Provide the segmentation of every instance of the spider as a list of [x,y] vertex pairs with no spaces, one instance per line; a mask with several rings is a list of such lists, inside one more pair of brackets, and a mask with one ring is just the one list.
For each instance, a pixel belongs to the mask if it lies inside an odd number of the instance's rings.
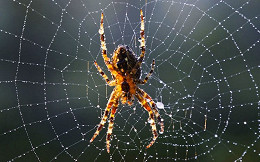
[[160,116],[155,103],[149,95],[143,90],[137,87],[138,84],[145,84],[154,71],[155,63],[154,59],[152,63],[150,72],[146,76],[144,80],[139,79],[141,74],[141,70],[140,67],[145,55],[145,47],[144,24],[144,19],[142,10],[140,10],[141,24],[140,30],[141,44],[140,43],[141,55],[137,60],[133,51],[126,45],[119,45],[117,49],[114,51],[111,61],[109,57],[108,59],[104,32],[103,19],[104,15],[101,12],[101,17],[99,33],[101,42],[102,54],[105,64],[111,73],[113,80],[109,80],[106,74],[102,70],[95,60],[94,63],[97,69],[106,82],[110,86],[115,86],[111,94],[102,118],[98,126],[96,131],[90,141],[90,144],[95,139],[105,124],[109,114],[110,110],[111,111],[108,129],[106,139],[106,144],[107,152],[110,153],[110,140],[111,138],[115,115],[120,99],[122,104],[126,104],[133,105],[134,95],[143,107],[149,114],[149,122],[151,126],[152,130],[153,138],[149,145],[146,146],[146,148],[150,148],[155,142],[158,136],[157,130],[154,117],[155,115],[160,126],[160,133],[164,133],[164,127],[163,120]]

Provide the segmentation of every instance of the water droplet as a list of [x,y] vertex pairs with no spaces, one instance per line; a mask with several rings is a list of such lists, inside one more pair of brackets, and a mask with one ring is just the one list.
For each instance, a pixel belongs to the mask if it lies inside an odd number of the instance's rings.
[[156,105],[158,109],[164,109],[164,104],[161,102],[157,102]]

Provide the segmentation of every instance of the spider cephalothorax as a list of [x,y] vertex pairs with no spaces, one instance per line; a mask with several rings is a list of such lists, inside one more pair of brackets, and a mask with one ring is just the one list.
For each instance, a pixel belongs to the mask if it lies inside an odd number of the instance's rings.
[[122,104],[128,103],[129,105],[133,104],[134,96],[135,96],[143,107],[148,111],[150,124],[152,128],[153,139],[150,143],[146,148],[150,148],[158,137],[154,116],[158,119],[157,120],[161,127],[160,131],[162,134],[164,130],[163,119],[161,119],[160,115],[153,100],[146,92],[141,89],[137,87],[137,84],[145,84],[153,72],[154,70],[155,62],[153,59],[152,67],[150,71],[147,75],[144,80],[140,80],[141,70],[141,64],[143,60],[145,53],[145,47],[144,26],[143,13],[140,9],[141,21],[141,29],[140,33],[141,39],[141,46],[140,44],[141,52],[141,56],[137,59],[134,53],[128,46],[124,45],[119,45],[117,49],[114,52],[111,60],[107,56],[107,50],[105,40],[104,30],[103,23],[103,12],[101,15],[101,20],[99,32],[101,41],[102,55],[105,63],[113,78],[114,79],[110,81],[107,76],[96,62],[96,60],[94,63],[98,70],[109,86],[115,86],[113,91],[107,104],[107,106],[100,123],[96,131],[90,141],[91,142],[94,140],[101,130],[106,122],[108,116],[111,108],[109,125],[106,138],[107,152],[110,152],[110,142],[114,121],[114,116],[116,112],[120,98]]

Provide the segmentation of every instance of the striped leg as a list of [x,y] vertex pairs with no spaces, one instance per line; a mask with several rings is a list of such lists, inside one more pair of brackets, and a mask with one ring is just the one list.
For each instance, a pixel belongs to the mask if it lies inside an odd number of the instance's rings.
[[102,52],[102,56],[107,67],[112,74],[112,75],[116,76],[117,74],[117,73],[114,69],[110,62],[110,58],[107,55],[107,51],[104,32],[104,28],[103,21],[104,15],[102,12],[101,14],[100,28],[99,31],[101,43]]
[[132,71],[133,74],[134,72],[134,75],[137,71],[137,70],[141,65],[144,58],[145,52],[145,36],[144,27],[145,29],[144,24],[144,18],[142,9],[140,9],[140,13],[141,23],[140,32],[141,42],[140,46],[141,50],[141,54],[135,66]]
[[107,76],[102,70],[99,65],[98,65],[96,61],[94,61],[94,63],[97,69],[103,78],[105,79],[106,83],[110,86],[115,86],[116,84],[115,80],[110,81]]
[[150,105],[151,105],[155,115],[159,124],[160,124],[160,129],[161,127],[160,131],[161,135],[164,131],[164,125],[163,120],[160,115],[157,108],[155,103],[152,99],[146,92],[141,89],[138,88],[137,91],[139,93],[144,97],[142,98],[145,98],[149,100]]
[[106,122],[109,112],[112,106],[116,101],[117,99],[118,101],[118,96],[115,94],[118,93],[116,87],[111,94],[111,95],[109,100],[105,111],[99,125],[96,131],[90,141],[90,143],[93,142],[93,141],[99,133],[103,127]]
[[144,33],[145,35],[144,30],[144,25],[143,12],[144,11],[140,10],[141,24],[140,32],[141,40],[141,46],[140,44],[141,50],[141,54],[138,61],[138,66],[139,68],[143,60],[145,53],[145,38]]
[[153,60],[150,72],[147,74],[144,80],[138,80],[138,84],[145,84],[148,80],[149,78],[152,74],[154,70],[155,64],[155,60]]
[[107,56],[107,50],[106,45],[104,32],[103,19],[104,16],[102,12],[101,14],[100,29],[99,28],[100,39],[101,41],[102,55],[106,64],[109,64],[110,60]]
[[115,116],[114,118],[119,102],[119,100],[116,100],[114,104],[110,115],[110,119],[107,133],[106,142],[107,151],[109,154],[110,150],[110,141],[112,133],[114,122],[114,120]]
[[145,98],[143,98],[138,92],[135,96],[137,97],[141,105],[148,111],[149,115],[149,120],[150,120],[149,122],[152,128],[153,138],[153,139],[150,143],[150,144],[146,146],[146,148],[150,148],[154,143],[156,140],[158,136],[157,130],[156,127],[154,118],[154,114],[152,110],[148,104]]

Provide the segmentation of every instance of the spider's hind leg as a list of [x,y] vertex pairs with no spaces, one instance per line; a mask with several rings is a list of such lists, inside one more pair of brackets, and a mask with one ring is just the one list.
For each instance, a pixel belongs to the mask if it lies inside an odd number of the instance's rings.
[[106,141],[107,151],[109,154],[110,150],[110,141],[112,133],[114,122],[114,120],[115,116],[114,118],[119,102],[119,100],[116,100],[113,106],[110,116],[109,124],[107,134]]
[[137,89],[138,93],[139,93],[145,98],[148,100],[149,100],[150,105],[151,105],[155,115],[160,126],[160,133],[162,134],[164,131],[164,125],[163,120],[160,115],[157,108],[155,103],[152,99],[146,92],[139,88]]
[[153,138],[149,145],[146,146],[146,148],[150,148],[155,142],[158,136],[156,125],[155,126],[154,114],[151,108],[148,104],[148,103],[144,97],[139,94],[141,93],[137,93],[135,96],[137,97],[140,103],[146,110],[147,112],[148,110],[149,116],[149,122],[152,128]]
[[90,143],[93,142],[93,141],[100,132],[101,131],[103,127],[106,122],[108,116],[111,108],[112,106],[116,101],[117,99],[118,101],[117,89],[114,89],[112,93],[111,92],[111,96],[107,104],[107,106],[102,118],[98,127],[96,131],[90,141]]

